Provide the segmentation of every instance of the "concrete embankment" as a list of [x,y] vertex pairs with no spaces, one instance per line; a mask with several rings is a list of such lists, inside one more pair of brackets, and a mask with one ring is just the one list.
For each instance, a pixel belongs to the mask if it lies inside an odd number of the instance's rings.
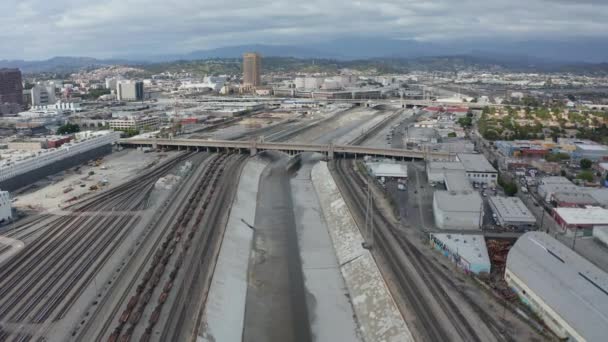
[[311,169],[319,162],[320,155],[303,154],[301,160],[301,165],[291,179],[291,185],[298,240],[307,295],[307,303],[311,327],[312,341],[347,341],[352,342],[361,341],[361,337],[345,283],[340,271],[340,268],[319,200],[311,180]]
[[312,180],[320,201],[324,216],[340,266],[340,270],[345,281],[364,341],[415,341],[397,307],[370,252],[362,247],[363,238],[325,162],[320,162],[312,170]]
[[202,335],[199,340],[206,341],[241,341],[243,332],[248,281],[248,267],[254,231],[248,226],[255,221],[256,205],[260,176],[268,164],[260,159],[252,159],[245,166],[243,170],[226,229],[211,286],[201,328]]

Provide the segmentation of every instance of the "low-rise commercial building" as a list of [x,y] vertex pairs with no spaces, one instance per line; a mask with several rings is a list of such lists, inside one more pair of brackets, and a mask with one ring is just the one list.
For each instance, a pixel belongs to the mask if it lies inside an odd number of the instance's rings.
[[512,226],[530,228],[536,224],[536,219],[520,198],[516,197],[503,197],[493,196],[489,198],[489,204],[496,218],[497,223],[503,226]]
[[123,118],[108,120],[107,122],[110,128],[116,130],[137,130],[148,129],[152,130],[157,129],[160,125],[160,118],[156,116],[132,116]]
[[572,193],[562,192],[552,193],[550,203],[556,207],[560,207],[583,208],[589,206],[596,206],[600,204],[592,197],[590,193],[584,192],[581,188],[581,191]]
[[600,226],[608,226],[608,210],[600,207],[588,207],[586,208],[554,208],[552,214],[558,224],[563,228],[566,233],[573,235],[576,233],[578,235],[591,236],[593,228]]
[[469,179],[473,182],[491,184],[496,184],[498,177],[498,172],[489,162],[484,155],[480,154],[457,154],[457,157],[462,164],[464,168]]
[[490,273],[491,265],[487,250],[486,244],[483,235],[444,234],[440,233],[429,233],[431,246],[448,258],[467,273],[471,272],[475,274],[484,273]]
[[572,341],[605,341],[608,322],[608,275],[563,244],[547,234],[540,232],[529,232],[520,237],[509,252],[506,265],[505,280],[518,295],[520,299],[534,311],[559,338]]

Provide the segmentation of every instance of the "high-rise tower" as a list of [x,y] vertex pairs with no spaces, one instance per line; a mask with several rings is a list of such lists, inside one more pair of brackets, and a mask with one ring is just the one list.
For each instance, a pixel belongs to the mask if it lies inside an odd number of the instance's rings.
[[243,56],[243,85],[256,87],[261,85],[261,56],[257,53],[245,53]]

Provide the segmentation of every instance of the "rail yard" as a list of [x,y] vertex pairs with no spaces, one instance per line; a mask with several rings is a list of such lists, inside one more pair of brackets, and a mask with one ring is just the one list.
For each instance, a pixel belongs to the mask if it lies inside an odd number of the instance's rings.
[[[309,224],[292,202],[320,204],[309,170],[325,157],[308,153],[302,168],[302,155],[290,156],[280,152],[264,152],[254,156],[236,151],[209,151],[192,147],[171,151],[149,151],[151,162],[121,181],[89,193],[72,202],[25,216],[4,229],[2,241],[17,241],[22,244],[0,244],[0,341],[232,341],[228,333],[247,341],[305,341],[331,339],[369,341],[370,331],[362,332],[370,312],[350,291],[365,284],[350,283],[339,262],[340,242],[326,233],[336,228],[331,218],[316,211],[319,229],[325,233],[306,241],[300,228]],[[428,247],[426,232],[401,217],[380,184],[367,174],[361,160],[345,158],[327,161],[333,178],[348,209],[345,215],[355,222],[365,246],[360,253],[371,253],[372,267],[381,274],[380,285],[387,290],[382,300],[396,304],[401,325],[417,341],[506,341],[543,339],[548,335],[519,316],[485,289],[475,289],[475,281],[439,260]],[[397,149],[404,145],[403,133],[392,134],[418,121],[420,114],[408,109],[387,107],[365,108],[345,106],[312,118],[293,116],[263,127],[231,130],[229,125],[205,132],[187,134],[188,138],[323,144],[334,143],[379,147],[392,143]],[[340,332],[314,302],[321,293],[312,286],[312,269],[331,273],[332,286],[322,294],[336,299],[336,312],[330,314],[352,331]],[[216,286],[234,289],[234,298],[225,298]],[[125,149],[123,155],[145,154],[141,150]],[[258,165],[260,175],[247,174],[253,164]],[[231,206],[244,198],[250,198],[235,211]],[[316,254],[321,243],[329,253]],[[34,190],[18,201],[37,196]],[[381,295],[369,289],[371,299]],[[226,274],[230,277],[218,279],[217,274]],[[230,327],[217,326],[219,320]],[[473,291],[484,292],[474,298]],[[291,177],[302,169],[297,179]],[[237,222],[235,232],[230,222]],[[414,167],[414,160],[405,164]],[[386,334],[376,325],[379,334]]]

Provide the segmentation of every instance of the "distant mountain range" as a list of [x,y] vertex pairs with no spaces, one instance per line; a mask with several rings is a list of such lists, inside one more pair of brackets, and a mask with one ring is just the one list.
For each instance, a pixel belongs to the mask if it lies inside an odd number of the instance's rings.
[[409,40],[401,40],[377,38],[347,38],[322,43],[295,45],[267,45],[261,44],[243,45],[196,51],[188,53],[158,56],[125,56],[115,59],[99,59],[84,57],[57,57],[43,61],[0,61],[0,67],[17,67],[27,73],[51,72],[60,73],[67,73],[86,68],[117,64],[140,65],[178,61],[190,61],[208,59],[239,58],[244,52],[256,51],[267,57],[293,57],[303,59],[331,59],[339,61],[366,60],[392,61],[399,60],[415,60],[419,63],[430,58],[435,64],[442,61],[449,63],[451,57],[469,57],[468,62],[475,61],[484,65],[493,64],[506,68],[544,71],[549,70],[560,70],[564,68],[598,71],[605,71],[608,58],[608,42],[601,39],[582,39],[570,42],[554,41],[497,42],[487,41],[467,41],[432,43]]
[[482,57],[523,59],[537,63],[561,64],[566,63],[597,63],[608,62],[608,39],[589,38],[572,41],[553,41],[541,40],[514,42],[498,42],[487,40],[466,40],[439,42],[423,42],[412,40],[402,40],[379,38],[358,38],[347,38],[312,44],[282,45],[269,45],[259,44],[234,46],[196,51],[187,54],[162,56],[126,56],[125,59],[133,59],[142,61],[153,62],[177,60],[190,60],[214,58],[236,58],[249,51],[256,51],[265,56],[275,56],[305,58],[321,58],[343,60],[349,60],[379,58],[411,58],[437,56],[469,55]]

